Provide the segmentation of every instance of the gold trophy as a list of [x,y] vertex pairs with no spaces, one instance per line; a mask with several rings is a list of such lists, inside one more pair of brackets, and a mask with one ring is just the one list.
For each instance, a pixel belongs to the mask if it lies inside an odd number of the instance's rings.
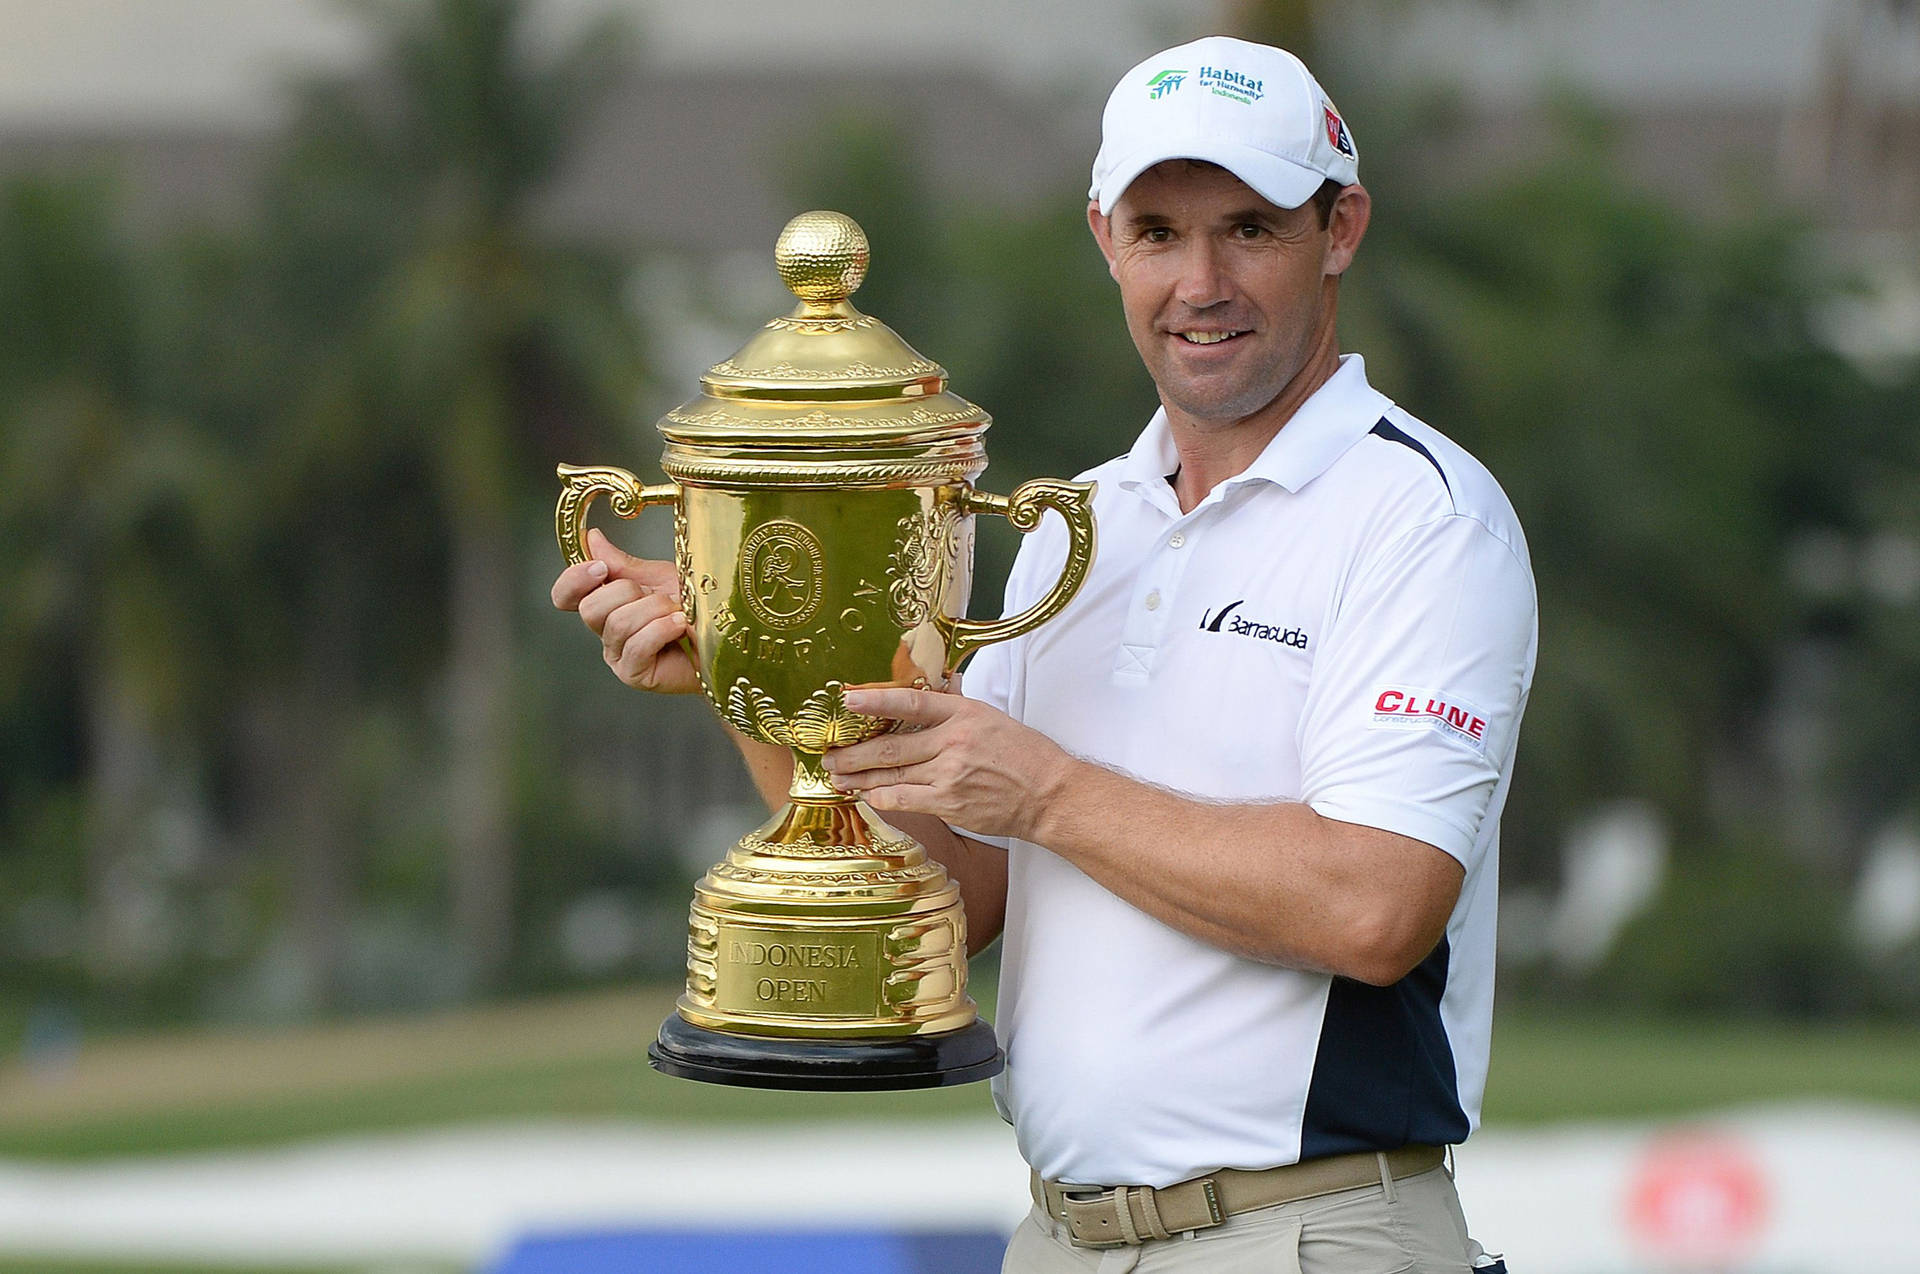
[[[944,687],[972,649],[1025,634],[1059,612],[1080,588],[1094,557],[1093,485],[1036,478],[1005,498],[975,490],[989,416],[946,389],[947,373],[849,302],[870,261],[865,233],[840,213],[810,211],[787,224],[774,250],[780,275],[800,303],[703,376],[701,394],[660,421],[667,484],[645,485],[621,468],[564,466],[555,530],[568,561],[584,561],[587,508],[601,494],[621,518],[658,503],[674,508],[676,558],[692,656],[707,697],[726,722],[752,738],[794,750],[790,801],[700,880],[690,911],[686,989],[648,1056],[666,1074],[733,1085],[815,1089],[915,1088],[972,1082],[998,1073],[1005,1059],[967,992],[965,919],[957,887],[920,845],[831,783],[820,762],[825,750],[880,735],[897,724],[851,712],[842,699],[846,687]],[[1000,513],[1023,532],[1035,529],[1049,507],[1063,515],[1069,541],[1063,573],[1048,594],[1026,612],[990,623],[965,619],[972,574],[973,514]]]

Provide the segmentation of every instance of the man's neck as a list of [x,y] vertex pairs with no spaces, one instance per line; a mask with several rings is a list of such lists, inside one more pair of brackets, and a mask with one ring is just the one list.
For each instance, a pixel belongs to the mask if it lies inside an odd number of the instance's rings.
[[1338,343],[1328,324],[1308,361],[1274,400],[1257,412],[1232,423],[1195,422],[1171,406],[1165,409],[1178,460],[1173,490],[1182,513],[1191,512],[1214,487],[1249,468],[1300,408],[1339,368]]

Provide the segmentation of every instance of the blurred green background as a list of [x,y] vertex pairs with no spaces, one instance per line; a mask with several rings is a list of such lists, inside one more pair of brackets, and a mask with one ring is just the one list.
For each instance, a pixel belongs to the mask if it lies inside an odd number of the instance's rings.
[[[1915,6],[1888,0],[1818,6],[1803,79],[1709,82],[1690,100],[1605,77],[1627,54],[1594,45],[1595,81],[1549,58],[1498,85],[1462,48],[1554,5],[1213,3],[1128,12],[1078,60],[979,70],[989,50],[929,70],[894,47],[951,38],[936,18],[895,20],[862,63],[686,55],[688,23],[638,5],[412,0],[338,11],[331,54],[275,67],[271,110],[244,126],[36,118],[0,134],[0,1047],[0,1154],[69,1157],[249,1144],[334,1131],[544,1113],[747,1119],[792,1115],[792,1100],[638,1080],[645,1039],[680,974],[690,882],[756,814],[745,778],[703,702],[644,700],[615,684],[575,620],[549,608],[555,461],[653,465],[653,421],[781,304],[769,249],[787,215],[821,205],[855,215],[875,247],[860,305],[952,371],[954,389],[996,414],[987,486],[1082,470],[1125,448],[1154,403],[1084,223],[1082,181],[1106,84],[1148,49],[1216,29],[1284,43],[1308,56],[1354,126],[1377,214],[1343,298],[1344,347],[1364,352],[1374,383],[1480,456],[1506,486],[1528,532],[1541,598],[1540,664],[1503,831],[1502,1006],[1488,1121],[1669,1113],[1751,1098],[1823,1092],[1920,1105],[1920,822],[1920,276],[1920,106],[1875,60],[1905,57]],[[984,1109],[982,1093],[806,1103],[818,1115]],[[974,610],[992,611],[1013,543],[985,533]],[[301,1054],[391,1057],[329,1078],[274,1060],[272,1039]],[[634,550],[663,555],[667,527],[620,528]],[[170,1089],[178,1062],[220,1081]]]

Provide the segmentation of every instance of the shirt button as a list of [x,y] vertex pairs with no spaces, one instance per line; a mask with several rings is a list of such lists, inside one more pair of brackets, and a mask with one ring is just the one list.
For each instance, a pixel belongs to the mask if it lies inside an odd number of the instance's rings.
[[1161,594],[1156,590],[1150,592],[1144,600],[1145,607],[1150,611],[1157,610],[1161,601]]
[[1173,549],[1178,549],[1184,546],[1186,539],[1183,533],[1176,532],[1169,538],[1169,544]]

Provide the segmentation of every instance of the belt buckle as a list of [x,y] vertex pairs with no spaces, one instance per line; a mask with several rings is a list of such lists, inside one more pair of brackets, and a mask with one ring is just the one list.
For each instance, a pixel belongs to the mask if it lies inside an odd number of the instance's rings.
[[[1117,1209],[1125,1205],[1121,1187],[1071,1192],[1063,1191],[1061,1195],[1069,1239],[1073,1246],[1087,1250],[1109,1250],[1129,1246],[1125,1238],[1118,1233]],[[1083,1220],[1091,1222],[1094,1218],[1086,1214],[1103,1205],[1112,1208],[1115,1214],[1116,1237],[1104,1239],[1080,1236],[1077,1224]]]

